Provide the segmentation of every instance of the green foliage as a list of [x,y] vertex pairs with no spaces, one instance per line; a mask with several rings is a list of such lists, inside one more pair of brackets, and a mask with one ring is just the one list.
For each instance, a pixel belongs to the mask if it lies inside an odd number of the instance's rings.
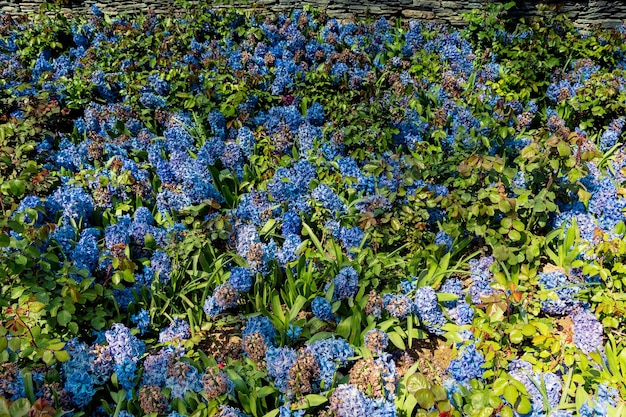
[[456,416],[461,415],[454,408],[448,398],[445,388],[440,385],[434,384],[427,379],[424,375],[416,372],[416,366],[413,366],[404,376],[399,386],[399,393],[396,399],[396,403],[398,410],[408,416],[424,416],[439,415],[447,413],[451,416]]

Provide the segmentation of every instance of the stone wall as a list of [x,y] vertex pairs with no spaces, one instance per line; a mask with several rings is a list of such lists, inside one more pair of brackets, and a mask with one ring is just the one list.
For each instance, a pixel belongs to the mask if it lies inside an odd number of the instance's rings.
[[[258,0],[253,2],[239,2],[247,4],[237,7],[258,7],[274,12],[279,12],[310,5],[326,10],[330,16],[345,19],[368,15],[373,17],[382,16],[460,25],[462,24],[461,13],[481,6],[488,0],[463,0],[457,1],[435,0],[316,0],[297,1],[293,0]],[[610,27],[624,23],[626,19],[626,2],[616,1],[582,0],[577,1],[529,0],[517,0],[515,8],[511,10],[511,15],[522,16],[535,14],[537,2],[556,5],[562,12],[567,13],[574,22],[580,26],[599,25]],[[173,0],[68,0],[73,3],[63,11],[78,13],[86,12],[92,3],[98,5],[106,14],[117,14],[124,12],[140,13],[151,9],[159,13],[170,13],[174,11]],[[30,13],[39,9],[43,0],[0,0],[0,11],[16,14]]]

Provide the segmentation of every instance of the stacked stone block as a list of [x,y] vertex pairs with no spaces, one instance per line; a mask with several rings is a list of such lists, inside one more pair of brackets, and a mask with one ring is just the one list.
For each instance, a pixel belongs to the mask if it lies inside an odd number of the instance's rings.
[[[463,25],[461,14],[476,8],[480,8],[487,0],[461,0],[457,1],[443,0],[308,0],[301,1],[293,0],[258,0],[253,2],[234,0],[230,3],[243,8],[260,8],[274,13],[287,12],[292,9],[308,5],[326,10],[329,16],[344,20],[367,16],[374,18],[381,16],[456,25]],[[516,6],[510,13],[514,16],[529,16],[537,13],[536,7],[539,2],[555,5],[581,27],[596,25],[611,27],[622,24],[626,19],[626,2],[618,1],[583,0],[574,1],[534,0],[518,0]],[[144,0],[140,1],[124,0],[65,0],[71,3],[61,10],[68,13],[86,13],[93,2],[105,13],[115,15],[126,12],[133,13],[144,13],[150,9],[160,14],[171,14],[175,9],[174,0]],[[38,11],[44,0],[0,0],[0,11],[15,14],[23,14]]]

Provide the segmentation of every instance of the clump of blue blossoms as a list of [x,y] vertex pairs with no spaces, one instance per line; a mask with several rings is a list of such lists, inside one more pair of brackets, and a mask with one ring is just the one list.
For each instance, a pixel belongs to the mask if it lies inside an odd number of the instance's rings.
[[382,307],[387,311],[390,316],[402,319],[406,318],[409,314],[413,313],[414,307],[414,302],[407,295],[401,294],[385,293],[382,298]]
[[37,217],[33,220],[28,213],[24,215],[24,220],[26,223],[30,223],[34,221],[34,226],[40,226],[43,224],[44,216],[42,212],[35,209],[38,207],[43,207],[44,205],[39,197],[35,196],[28,196],[21,200],[18,206],[15,210],[12,215],[13,219],[18,213],[25,213],[26,209],[37,210]]
[[287,234],[284,241],[282,246],[276,253],[276,257],[281,266],[284,266],[288,263],[297,260],[298,256],[297,251],[302,242],[300,236],[296,234]]
[[70,354],[70,360],[63,364],[62,369],[66,379],[65,381],[64,388],[69,394],[74,404],[80,407],[84,407],[90,403],[95,393],[95,381],[93,375],[95,356],[89,350],[87,345],[78,341],[77,339],[72,339],[66,344],[65,349]]
[[225,372],[215,368],[208,368],[202,377],[202,382],[205,393],[207,399],[213,399],[227,393],[232,393],[234,390],[234,383]]
[[139,246],[144,246],[146,237],[149,233],[159,246],[165,246],[166,243],[165,230],[154,226],[155,222],[151,212],[148,208],[141,206],[135,211],[133,219],[128,228],[128,231],[130,235]]
[[[249,415],[234,407],[226,405],[221,405],[217,414],[215,414],[215,417],[250,417]],[[170,417],[174,417],[174,416],[167,416]],[[176,416],[175,417],[179,417],[180,416]]]
[[559,403],[561,397],[562,387],[562,381],[557,375],[551,372],[535,372],[529,362],[516,359],[509,364],[509,374],[524,385],[530,397],[533,409],[533,415],[539,415],[546,412],[545,403],[551,409],[555,408]]
[[66,253],[70,252],[74,240],[76,235],[76,229],[72,225],[66,224],[54,229],[50,235],[50,239],[55,240],[60,246],[62,250]]
[[214,317],[219,314],[229,309],[237,306],[240,297],[239,293],[229,281],[216,287],[212,296],[208,297],[205,301],[203,309],[206,314],[210,317]]
[[64,389],[69,393],[74,403],[77,407],[84,408],[90,403],[96,391],[95,390],[93,381],[91,377],[87,372],[82,371],[78,371],[72,373],[68,376],[64,385]]
[[333,338],[335,337],[316,341],[306,346],[307,351],[315,355],[319,366],[319,385],[322,390],[326,390],[331,387],[336,373],[339,368],[347,365],[349,361],[350,357],[354,356],[354,350],[347,341],[341,338]]
[[247,224],[239,227],[236,231],[236,246],[238,254],[246,259],[249,268],[252,273],[261,272],[266,274],[269,261],[275,258],[276,245],[274,240],[266,244],[261,242],[258,232],[255,226]]
[[25,397],[24,381],[17,365],[13,363],[3,362],[5,363],[0,364],[0,377],[2,382],[0,384],[0,397],[7,398],[12,401]]
[[362,416],[385,417],[395,417],[397,413],[394,402],[381,399],[373,399],[369,398],[360,390],[355,386],[351,384],[341,384],[333,393],[329,400],[329,406],[328,410],[331,416],[342,417],[358,417]]
[[468,386],[470,380],[474,379],[481,378],[484,371],[482,368],[485,362],[484,355],[476,349],[476,343],[474,342],[459,349],[459,354],[457,358],[452,360],[449,365],[447,371],[457,384]]
[[258,334],[267,346],[275,346],[276,330],[271,322],[268,317],[262,316],[256,316],[248,319],[248,321],[242,333],[242,339],[254,334]]
[[325,321],[334,321],[339,318],[332,312],[332,306],[331,302],[327,299],[323,297],[317,296],[312,302],[311,306],[313,315],[318,318]]
[[94,203],[92,197],[85,192],[83,188],[76,186],[70,186],[66,184],[58,188],[53,194],[49,196],[45,204],[46,211],[50,217],[54,218],[57,213],[61,211],[61,218],[65,221],[69,221],[73,220],[77,222],[82,219],[88,225],[91,221],[91,217],[94,210]]
[[189,363],[180,359],[171,359],[168,363],[165,381],[165,386],[171,390],[171,397],[182,399],[188,391],[199,392],[203,391],[202,376],[196,368]]
[[121,323],[116,323],[111,328],[111,329],[105,332],[105,337],[113,359],[117,363],[122,363],[126,358],[136,363],[145,351],[145,343],[140,340],[131,334],[130,330]]
[[415,310],[420,320],[427,330],[429,332],[438,335],[442,335],[443,331],[441,328],[447,321],[438,304],[437,297],[435,290],[428,286],[424,286],[417,289],[415,296]]
[[608,233],[613,230],[618,223],[626,219],[623,213],[623,209],[626,208],[626,199],[621,197],[615,184],[611,178],[605,176],[599,183],[597,187],[593,192],[588,204],[588,212],[594,215],[598,222],[601,229]]
[[307,209],[308,205],[302,198],[309,192],[310,184],[316,177],[316,171],[314,166],[307,160],[301,160],[293,164],[290,168],[281,167],[277,169],[273,178],[267,185],[269,193],[274,200],[279,203],[290,203],[302,209]]
[[167,253],[161,250],[156,250],[153,254],[151,261],[151,267],[158,273],[159,281],[162,283],[168,283],[170,280],[170,275],[172,272],[172,263]]
[[440,292],[455,295],[459,298],[456,300],[446,301],[443,303],[449,317],[458,325],[470,324],[472,322],[474,315],[474,310],[470,304],[466,300],[462,282],[456,278],[450,278],[440,287]]
[[390,354],[383,353],[376,358],[369,357],[358,360],[353,366],[350,371],[350,383],[356,386],[361,390],[367,393],[368,396],[375,399],[385,399],[388,401],[395,399],[398,379],[395,362]]
[[253,282],[253,276],[251,272],[248,268],[242,267],[233,267],[230,272],[229,282],[234,289],[239,292],[244,293],[249,292],[252,286]]
[[472,303],[477,304],[482,303],[482,297],[493,295],[494,290],[491,288],[492,276],[490,269],[495,260],[491,255],[477,259],[473,259],[469,261],[471,278],[472,278],[473,284],[469,289],[471,297]]
[[384,352],[387,348],[389,343],[389,338],[387,334],[383,331],[379,329],[372,329],[365,333],[364,338],[364,346],[368,348],[373,354],[380,354]]
[[289,371],[296,361],[297,357],[297,353],[295,350],[288,347],[280,347],[278,348],[270,347],[266,350],[265,359],[269,376],[273,379],[275,385],[282,393],[287,393],[289,378]]
[[146,386],[164,387],[165,383],[166,375],[164,371],[173,355],[175,357],[175,351],[171,345],[161,349],[155,353],[152,353],[145,358],[143,362],[143,372],[141,381],[141,385]]
[[[268,198],[267,192],[261,191],[252,191],[252,192],[241,195],[237,206],[234,212],[235,217],[240,221],[247,221],[256,226],[262,225],[271,215],[272,209],[272,205]],[[283,230],[284,235],[289,232],[284,230]]]
[[320,126],[324,123],[325,119],[324,110],[322,105],[318,102],[314,102],[308,109],[306,113],[306,119],[312,124],[316,126]]
[[339,232],[339,238],[343,247],[348,252],[348,256],[351,260],[354,254],[362,244],[366,236],[364,231],[358,226],[353,227],[349,228],[342,227]]
[[319,184],[311,193],[311,197],[323,205],[323,206],[334,214],[341,214],[345,212],[346,208],[345,204],[329,186],[325,184]]
[[109,225],[105,230],[105,244],[108,249],[113,249],[120,246],[124,247],[130,243],[130,236],[129,231],[131,223],[131,218],[127,215],[119,217],[117,223]]
[[603,349],[603,326],[593,313],[581,307],[578,307],[569,315],[573,322],[574,337],[573,338],[574,344],[586,354],[598,351]]
[[439,292],[455,295],[460,298],[456,300],[446,301],[443,304],[449,317],[458,325],[460,326],[471,323],[474,317],[474,310],[470,304],[465,299],[465,294],[463,291],[463,283],[457,278],[449,278],[441,287]]
[[142,309],[136,314],[131,317],[131,322],[135,324],[140,331],[141,334],[144,334],[148,328],[150,324],[150,315],[147,309]]
[[334,284],[333,295],[332,294],[333,301],[344,300],[355,296],[358,290],[359,277],[357,271],[352,267],[343,267],[334,279],[326,285],[325,290],[326,291],[330,290],[331,283]]
[[443,231],[440,231],[436,234],[434,243],[439,246],[443,246],[444,247],[446,252],[448,252],[451,250],[453,242],[453,238],[447,233]]
[[284,213],[283,216],[282,233],[286,236],[290,234],[299,235],[301,232],[301,228],[302,228],[300,215],[296,211],[290,210]]
[[571,280],[565,272],[559,269],[549,269],[539,274],[539,282],[548,290],[552,293],[552,296],[542,302],[541,307],[544,312],[555,315],[563,315],[567,314],[576,306],[581,303],[575,299],[576,294],[580,291],[580,286]]
[[[76,267],[80,269],[85,269],[92,275],[95,271],[98,264],[98,259],[100,254],[97,241],[97,235],[93,233],[89,233],[90,229],[86,229],[81,233],[81,237],[70,253],[70,257]],[[83,279],[78,274],[74,277],[78,282]]]
[[626,121],[623,117],[614,120],[610,123],[608,127],[602,135],[600,141],[600,148],[603,152],[607,151],[615,145],[618,141],[623,128]]
[[256,141],[253,132],[249,128],[244,126],[239,129],[237,135],[237,141],[245,157],[248,158],[253,154]]
[[129,395],[132,395],[132,390],[139,360],[145,351],[146,346],[144,342],[133,336],[128,328],[120,323],[116,323],[108,330],[104,334],[107,344],[106,351],[107,355],[113,362],[113,370],[117,376],[121,386],[127,391]]
[[174,342],[178,342],[186,340],[191,337],[191,330],[189,325],[186,321],[182,319],[176,318],[169,326],[162,330],[159,334],[159,343]]

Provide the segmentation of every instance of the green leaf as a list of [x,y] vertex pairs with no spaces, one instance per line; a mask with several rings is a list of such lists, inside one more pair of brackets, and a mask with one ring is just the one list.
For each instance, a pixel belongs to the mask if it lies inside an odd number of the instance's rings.
[[512,385],[507,385],[504,390],[503,395],[506,400],[512,405],[515,406],[517,400],[519,396],[519,393],[517,389]]
[[585,391],[583,386],[579,386],[576,391],[575,397],[576,409],[580,409],[580,408],[589,398],[589,394]]
[[266,387],[262,387],[257,390],[257,397],[259,398],[263,398],[273,394],[276,392],[276,389],[272,387],[268,386],[264,386]]
[[271,231],[274,227],[276,224],[276,220],[272,218],[273,219],[269,219],[259,233],[261,235],[265,235]]
[[389,331],[388,336],[391,342],[398,348],[402,350],[405,350],[405,344],[400,335],[394,331],[395,332],[390,332]]
[[61,310],[57,315],[57,320],[58,324],[64,327],[68,325],[72,318],[72,314],[66,310]]
[[516,408],[517,412],[522,415],[530,413],[532,409],[532,405],[528,398],[526,397],[522,397],[519,402],[518,406]]
[[521,343],[524,337],[523,333],[519,329],[515,329],[510,333],[509,337],[512,343],[517,344]]
[[408,395],[410,396],[406,396],[404,402],[399,406],[401,410],[405,412],[406,414],[404,415],[409,415],[409,416],[413,415],[413,411],[417,405],[417,401],[413,395]]
[[605,114],[606,113],[606,109],[601,106],[594,106],[591,110],[591,111],[594,116],[601,116]]
[[310,394],[305,396],[305,400],[308,407],[306,408],[314,407],[318,406],[327,402],[329,400],[325,396],[317,394]]
[[327,254],[318,238],[316,237],[311,228],[306,222],[302,222],[302,225],[303,229],[308,233],[303,233],[303,235],[308,235],[310,239],[313,243],[320,254]]
[[430,389],[419,389],[414,395],[417,401],[421,408],[427,410],[431,409],[434,405],[435,401],[435,397]]
[[499,201],[498,206],[501,212],[502,211],[503,213],[507,213],[512,210],[510,209],[512,208],[508,200],[504,199],[503,199]]
[[353,318],[352,316],[348,316],[340,322],[336,329],[336,334],[344,338],[344,339],[348,339],[351,331],[352,326]]
[[315,334],[306,342],[310,345],[316,341],[323,340],[328,338],[333,337],[334,334],[331,332],[320,332]]
[[272,305],[272,311],[275,316],[279,318],[280,321],[284,324],[285,324],[285,320],[286,318],[282,308],[279,295],[276,292],[272,297],[271,301]]
[[429,385],[428,381],[424,375],[420,374],[414,374],[407,378],[406,385],[407,391],[412,394],[413,394],[422,389],[427,389]]
[[23,371],[22,376],[25,394],[26,394],[26,398],[32,403],[36,402],[35,401],[35,396],[32,375],[32,373],[28,371]]
[[[10,417],[10,413],[9,408],[8,401],[5,397],[0,397],[0,417]],[[2,131],[0,128],[0,132]]]
[[24,194],[25,190],[25,186],[23,181],[19,180],[13,180],[9,182],[9,188],[11,192],[14,196],[19,197]]
[[10,348],[13,352],[17,352],[20,350],[21,346],[21,339],[18,337],[14,337],[9,340],[8,344],[9,350]]
[[510,253],[508,248],[507,247],[503,245],[498,245],[500,246],[496,246],[493,250],[493,254],[495,258],[499,261],[506,261],[509,257]]
[[412,338],[413,330],[413,315],[409,315],[407,318],[407,326],[408,344],[410,349],[412,347],[412,343],[413,337]]
[[437,293],[437,300],[440,302],[454,301],[459,299],[459,296],[455,294],[447,293]]
[[247,396],[249,392],[248,386],[241,376],[231,369],[228,369],[227,372],[231,380],[235,386],[237,392],[239,393]]
[[492,386],[492,390],[495,395],[501,395],[504,391],[504,390],[508,385],[508,381],[504,378],[499,378],[494,381],[494,382]]
[[144,243],[147,248],[155,248],[156,246],[156,242],[152,234],[150,233],[146,233],[144,237]]
[[40,312],[44,307],[45,309],[45,304],[41,302],[35,301],[29,303],[29,308],[31,312],[36,313]]
[[30,401],[26,398],[20,398],[12,403],[9,409],[11,417],[23,417],[29,414],[31,406]]
[[521,235],[519,231],[512,229],[514,230],[509,231],[508,235],[509,239],[510,239],[515,242],[519,241],[521,239]]
[[566,157],[571,155],[571,146],[566,142],[562,141],[558,143],[557,148],[558,152],[561,157]]
[[90,322],[92,326],[95,330],[100,330],[105,327],[106,324],[106,320],[102,317],[94,317]]
[[446,404],[449,405],[446,388],[442,387],[444,386],[436,385],[431,388],[431,390],[435,396],[435,401],[439,402],[438,408],[439,406],[440,411],[447,411],[441,409],[442,402],[448,403]]
[[68,352],[65,350],[56,350],[58,351],[54,351],[54,355],[58,362],[65,362],[69,360],[70,360],[70,356]]
[[68,329],[74,334],[78,334],[79,330],[78,324],[75,322],[70,322],[68,326]]
[[501,409],[500,414],[501,417],[514,417],[514,413],[510,406],[506,406]]
[[527,324],[523,326],[522,331],[523,335],[528,337],[532,337],[533,336],[537,333],[537,329],[534,325],[530,324]]
[[54,355],[52,351],[48,350],[47,350],[43,352],[42,358],[43,362],[48,365],[51,365],[54,361]]
[[296,318],[302,308],[307,301],[307,299],[301,295],[298,295],[289,312],[289,322],[293,322]]

